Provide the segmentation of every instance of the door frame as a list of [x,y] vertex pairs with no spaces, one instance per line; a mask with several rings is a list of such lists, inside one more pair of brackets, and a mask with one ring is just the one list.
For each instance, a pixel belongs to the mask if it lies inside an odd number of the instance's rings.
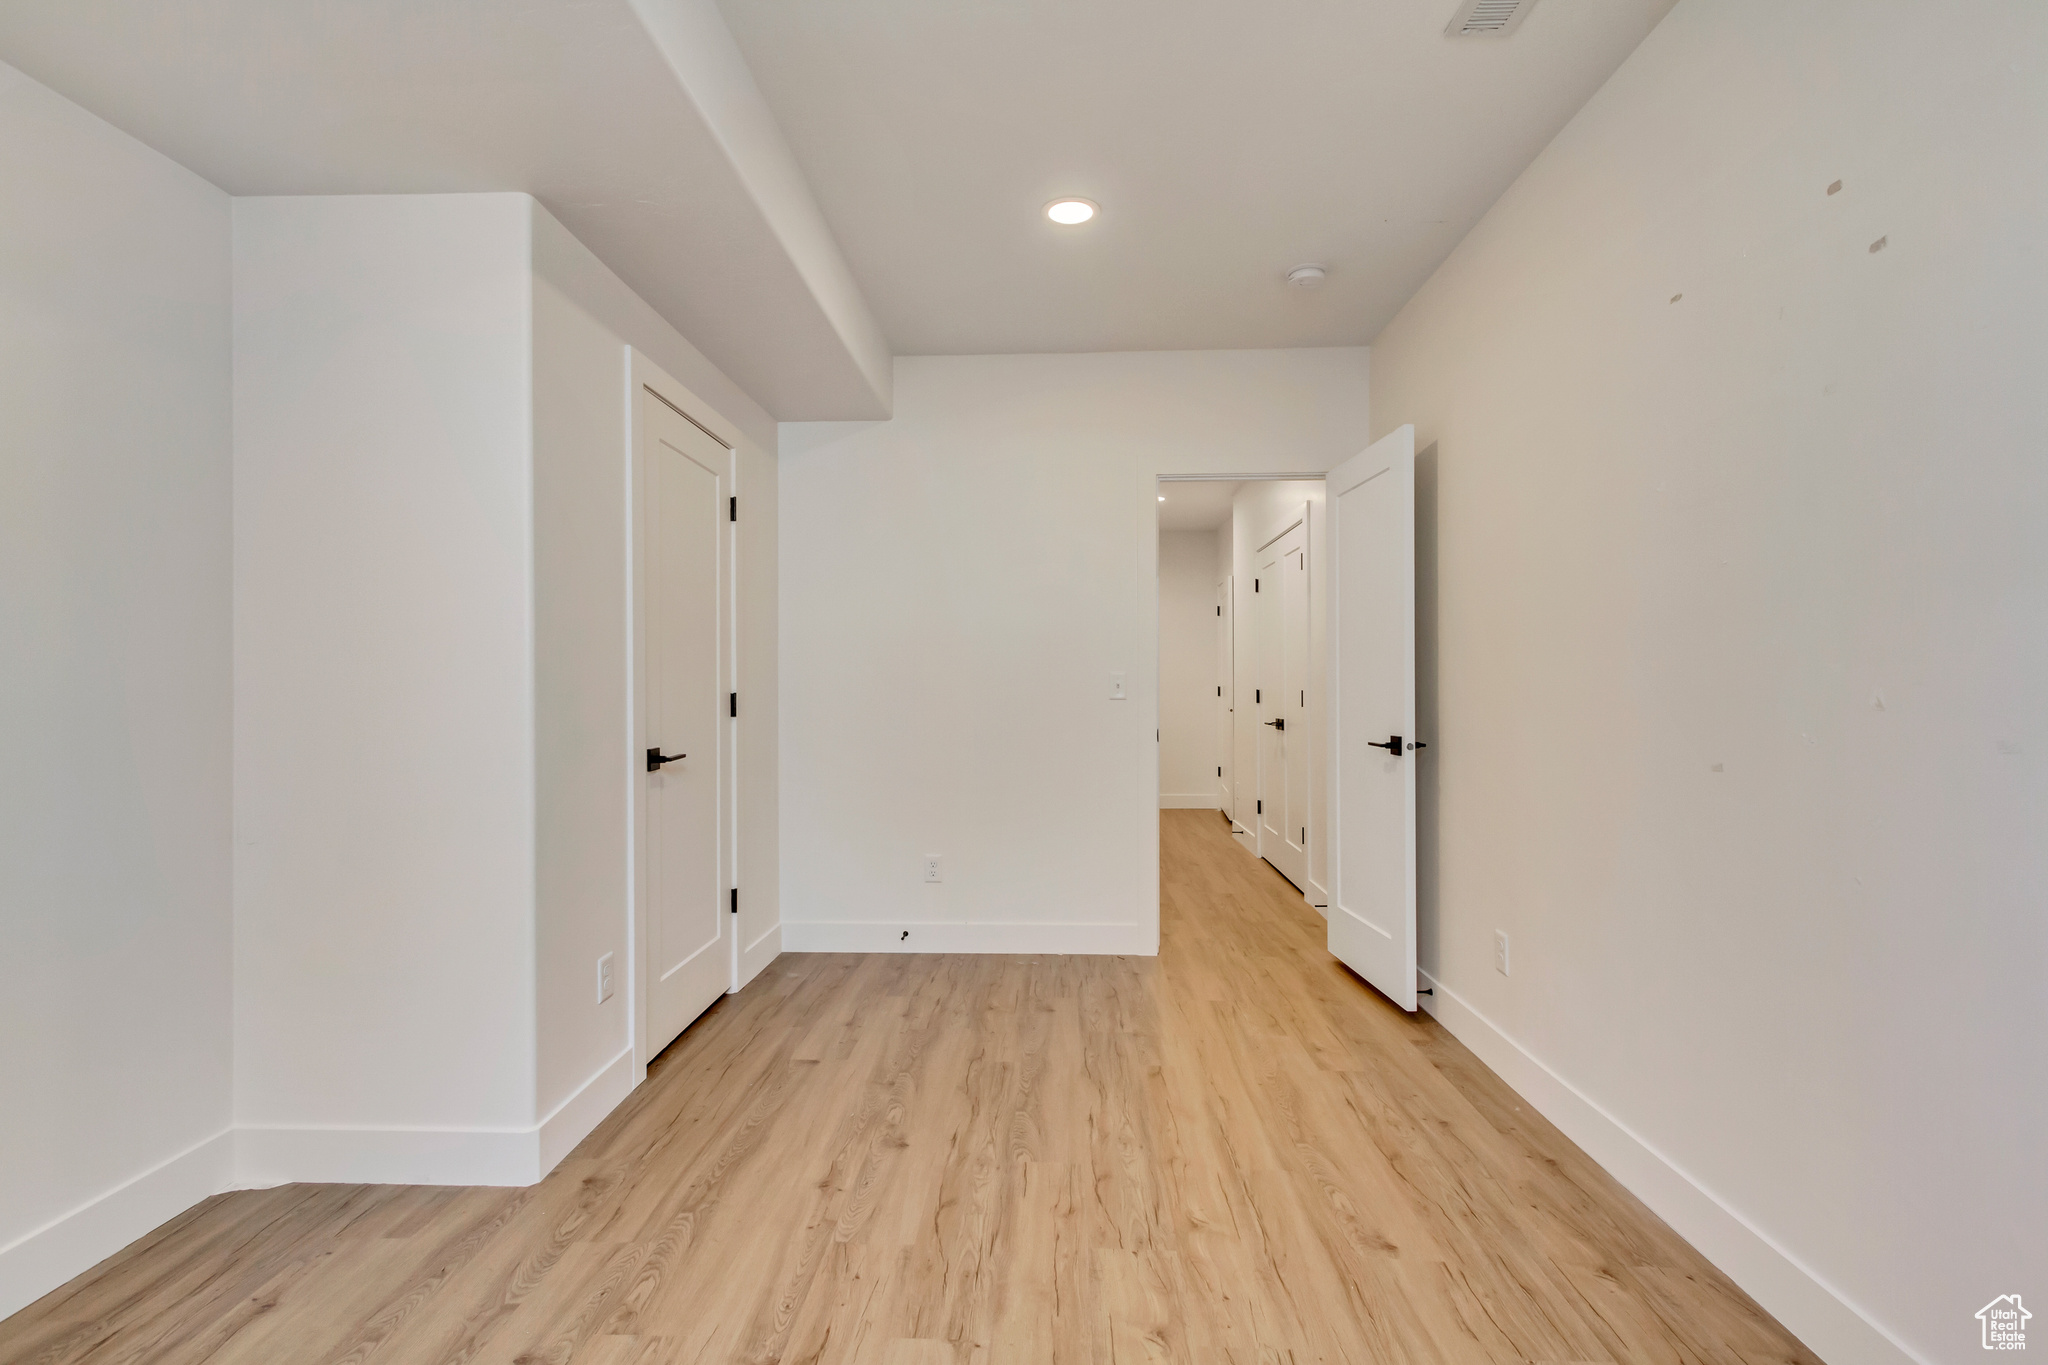
[[[647,809],[643,754],[649,746],[645,715],[646,678],[645,505],[646,471],[640,395],[646,389],[726,447],[724,478],[728,492],[737,487],[737,452],[742,436],[737,427],[633,347],[625,347],[624,392],[627,476],[627,568],[629,603],[627,824],[629,875],[627,980],[634,1083],[644,1080],[653,1053],[649,1047],[647,1011]],[[738,751],[736,721],[728,716],[722,744],[722,770],[718,785],[720,882],[723,890],[735,886],[738,850],[737,793]],[[738,598],[736,540],[732,523],[721,520],[720,558],[723,573],[719,627],[723,689],[737,692]],[[728,938],[728,993],[738,983],[738,929],[735,924]]]
[[1233,566],[1216,586],[1218,596],[1219,640],[1224,667],[1218,676],[1218,684],[1216,725],[1218,734],[1225,737],[1225,746],[1220,754],[1216,780],[1221,812],[1227,821],[1235,825],[1235,771],[1236,635],[1235,575]]
[[[1301,548],[1304,576],[1308,575],[1308,565],[1313,552],[1310,543],[1310,504],[1305,500],[1295,515],[1282,523],[1279,529],[1252,550],[1255,574],[1257,558],[1299,528],[1302,535]],[[1254,805],[1261,807],[1266,786],[1265,750],[1262,735],[1258,742],[1254,784],[1259,796]],[[1267,855],[1265,843],[1265,827],[1261,811],[1260,817],[1251,828],[1254,845],[1259,857],[1270,864],[1273,860]],[[1306,781],[1309,790],[1307,818],[1312,821],[1324,810],[1326,794],[1316,792],[1313,781]],[[1309,875],[1310,862],[1305,846],[1302,873],[1303,885],[1296,887],[1314,904],[1313,880]],[[1312,626],[1315,603],[1311,599],[1303,625],[1305,630]],[[1276,610],[1283,613],[1281,620],[1283,631],[1281,646],[1284,672],[1284,609],[1284,602]],[[1302,644],[1305,653],[1313,656],[1312,641],[1305,637]],[[1305,762],[1312,745],[1303,745]],[[1326,658],[1324,684],[1327,689],[1328,662]],[[1301,709],[1306,713],[1305,703]]]
[[1158,953],[1161,886],[1159,867],[1159,728],[1161,723],[1160,686],[1158,535],[1158,495],[1162,483],[1214,482],[1324,481],[1328,470],[1197,471],[1142,469],[1129,491],[1134,543],[1140,550],[1144,604],[1139,618],[1141,669],[1130,676],[1149,682],[1140,706],[1132,718],[1155,736],[1145,743],[1141,785],[1131,793],[1131,817],[1141,833],[1141,845],[1147,853],[1142,891],[1151,954]]

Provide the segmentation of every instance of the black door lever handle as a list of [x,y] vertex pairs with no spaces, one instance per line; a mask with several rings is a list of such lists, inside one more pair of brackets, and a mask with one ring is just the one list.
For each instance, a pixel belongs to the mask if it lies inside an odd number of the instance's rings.
[[1263,723],[1284,732],[1284,717]]
[[686,758],[687,754],[670,755],[663,755],[658,748],[648,748],[646,757],[647,761],[647,769],[650,773],[659,771],[664,764],[674,762]]
[[1401,757],[1404,751],[1404,744],[1403,737],[1399,735],[1393,735],[1387,743],[1367,741],[1369,747],[1376,747],[1388,750],[1394,757]]

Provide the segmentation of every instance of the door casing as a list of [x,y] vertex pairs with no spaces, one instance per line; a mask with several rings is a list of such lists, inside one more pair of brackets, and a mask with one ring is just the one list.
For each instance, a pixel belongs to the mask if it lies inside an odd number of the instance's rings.
[[[669,1040],[653,1045],[649,1033],[649,936],[648,800],[644,754],[661,741],[649,728],[647,658],[648,436],[642,400],[664,402],[727,448],[722,487],[729,492],[736,484],[735,452],[741,433],[705,402],[637,351],[628,347],[624,395],[627,434],[631,648],[629,718],[631,736],[628,784],[631,879],[629,966],[626,977],[631,993],[632,1044],[635,1081],[644,1079],[648,1062]],[[718,882],[723,894],[730,896],[737,865],[736,723],[729,715],[720,727],[718,778]],[[717,626],[721,690],[736,694],[736,569],[731,521],[720,519],[719,525],[720,600]],[[737,979],[737,932],[725,932],[727,991]]]

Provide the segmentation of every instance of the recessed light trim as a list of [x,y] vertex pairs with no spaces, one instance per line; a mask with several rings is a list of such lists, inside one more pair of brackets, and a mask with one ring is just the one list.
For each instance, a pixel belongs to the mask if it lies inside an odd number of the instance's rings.
[[1046,216],[1056,224],[1064,226],[1077,226],[1092,220],[1099,210],[1099,206],[1092,201],[1082,198],[1066,197],[1049,202],[1045,208]]

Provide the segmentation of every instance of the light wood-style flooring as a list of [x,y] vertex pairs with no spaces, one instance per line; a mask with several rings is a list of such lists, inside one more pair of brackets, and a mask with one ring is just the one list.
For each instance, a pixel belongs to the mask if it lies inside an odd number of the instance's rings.
[[1160,958],[784,955],[746,990],[721,1002],[660,1057],[643,1085],[543,1183],[528,1190],[298,1185],[213,1198],[0,1325],[0,1361],[50,1365],[438,1365],[455,1362],[658,1365],[722,1362],[873,1362],[877,1365],[1409,1362],[1814,1362],[1812,1355],[1426,1017],[1406,1017],[1329,958],[1321,919],[1278,875],[1233,844],[1215,812],[1163,811],[1163,948]]

